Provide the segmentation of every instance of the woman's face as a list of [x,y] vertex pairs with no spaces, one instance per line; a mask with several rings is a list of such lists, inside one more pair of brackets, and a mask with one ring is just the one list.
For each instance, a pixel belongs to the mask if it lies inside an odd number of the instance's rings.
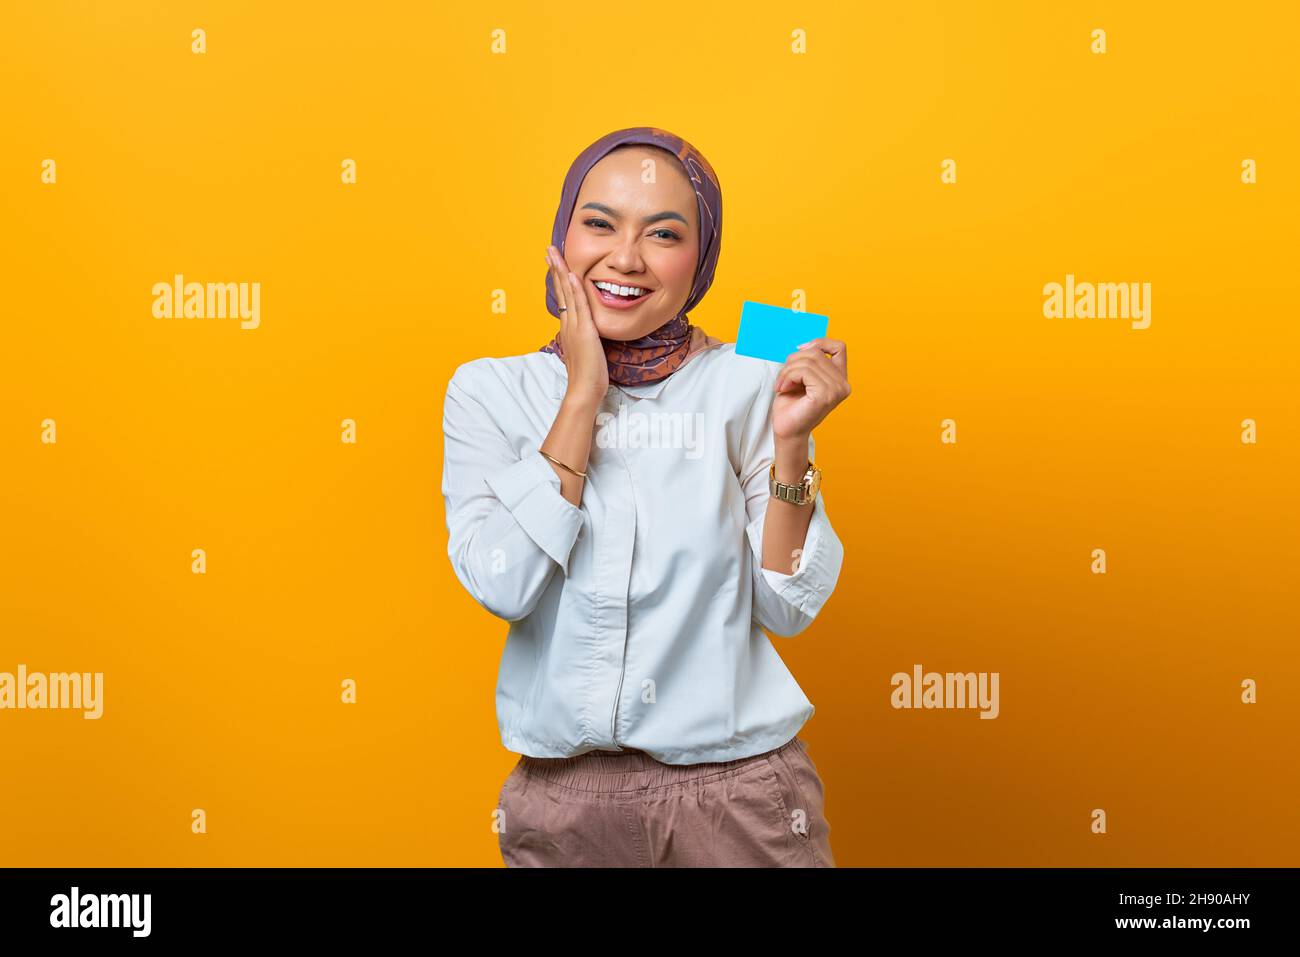
[[[610,340],[638,339],[678,316],[692,288],[699,247],[698,214],[694,191],[683,172],[668,154],[654,148],[618,150],[605,156],[591,168],[581,186],[562,252],[568,265],[584,286],[598,334]],[[641,297],[613,301],[594,284],[599,281],[641,289]]]

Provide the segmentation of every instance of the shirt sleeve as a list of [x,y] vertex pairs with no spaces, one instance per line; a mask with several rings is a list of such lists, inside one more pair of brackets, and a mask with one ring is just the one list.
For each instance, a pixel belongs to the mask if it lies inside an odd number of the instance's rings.
[[583,512],[562,496],[560,478],[548,461],[535,449],[519,455],[487,412],[486,407],[452,377],[447,389],[443,419],[445,450],[442,488],[449,536],[448,552],[457,578],[483,608],[506,621],[515,621],[531,613],[558,568],[568,577],[570,556],[583,522]]
[[[746,529],[753,583],[753,618],[762,627],[779,636],[792,637],[807,629],[835,589],[843,562],[844,548],[828,517],[823,495],[820,491],[810,506],[812,513],[803,546],[797,556],[792,556],[790,574],[763,568],[763,537],[767,505],[770,500],[769,472],[774,460],[774,442],[771,430],[771,411],[776,372],[764,379],[766,395],[757,396],[746,423],[743,440],[741,480],[745,495],[748,523]],[[815,460],[815,441],[809,436],[809,460]]]

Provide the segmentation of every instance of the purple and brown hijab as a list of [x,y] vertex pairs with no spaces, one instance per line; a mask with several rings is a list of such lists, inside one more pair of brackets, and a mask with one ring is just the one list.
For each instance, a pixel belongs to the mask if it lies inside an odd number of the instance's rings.
[[[658,381],[674,373],[692,353],[692,343],[718,342],[690,323],[687,314],[701,300],[713,281],[720,249],[721,227],[721,195],[718,180],[710,164],[691,144],[672,133],[652,127],[634,127],[606,134],[577,156],[566,176],[552,231],[552,243],[562,252],[579,191],[587,173],[600,159],[619,146],[642,145],[662,147],[675,155],[686,171],[696,195],[699,225],[699,253],[692,290],[679,315],[641,338],[624,341],[601,338],[607,357],[610,382],[626,386]],[[547,310],[558,319],[561,313],[547,270],[546,297]],[[563,356],[558,335],[539,350]]]

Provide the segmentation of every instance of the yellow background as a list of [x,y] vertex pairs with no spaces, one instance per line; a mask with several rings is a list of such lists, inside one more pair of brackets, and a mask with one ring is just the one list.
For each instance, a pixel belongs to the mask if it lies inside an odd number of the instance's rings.
[[[785,304],[797,288],[849,346],[852,395],[816,432],[827,507],[848,552],[837,592],[807,633],[775,643],[818,711],[802,733],[825,781],[833,847],[840,865],[1280,865],[1296,863],[1298,573],[1297,84],[1294,4],[783,4],[365,4],[7,3],[0,32],[4,343],[0,423],[4,533],[0,671],[105,671],[105,713],[0,711],[0,865],[501,865],[490,813],[515,757],[498,740],[493,691],[506,628],[459,587],[446,556],[440,429],[445,382],[460,362],[539,349],[556,327],[544,307],[544,251],[564,174],[578,151],[611,129],[650,124],[684,135],[713,163],[724,189],[723,246],[716,282],[691,319],[733,342],[742,299]],[[918,663],[930,671],[999,671],[1002,713],[891,710],[889,677]],[[151,286],[179,272],[192,280],[262,283],[262,323],[153,319]],[[1152,324],[1043,318],[1042,285],[1077,280],[1152,283]],[[1107,549],[1109,574],[1090,574],[1091,549]],[[1259,704],[1240,703],[1241,679],[1259,682]],[[343,678],[358,680],[358,704],[339,703]],[[1108,811],[1108,834],[1090,833],[1091,809]],[[340,443],[342,419],[358,421],[358,445]],[[942,419],[957,420],[957,445],[939,443]],[[206,809],[208,833],[191,834],[190,809]],[[208,574],[190,573],[194,547],[208,550]],[[1258,421],[1258,445],[1240,442],[1242,419]],[[40,444],[43,418],[57,420],[58,444]],[[340,184],[343,159],[358,161],[358,184]],[[789,52],[793,29],[807,30],[807,55]],[[1090,53],[1092,29],[1106,29],[1109,52]],[[940,184],[942,159],[957,161],[958,183]],[[44,158],[57,160],[57,185],[39,182]],[[191,53],[191,29],[207,30],[207,54]],[[1246,157],[1258,161],[1258,184],[1239,181]],[[489,311],[494,289],[509,296],[506,316]],[[489,52],[496,28],[506,30],[507,54]]]

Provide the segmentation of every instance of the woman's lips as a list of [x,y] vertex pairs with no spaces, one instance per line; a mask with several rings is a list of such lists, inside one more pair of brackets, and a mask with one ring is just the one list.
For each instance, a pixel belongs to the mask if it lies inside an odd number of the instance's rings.
[[647,298],[652,290],[643,291],[642,295],[634,299],[614,296],[596,286],[593,280],[592,285],[600,302],[610,308],[615,309],[629,309],[634,308]]

